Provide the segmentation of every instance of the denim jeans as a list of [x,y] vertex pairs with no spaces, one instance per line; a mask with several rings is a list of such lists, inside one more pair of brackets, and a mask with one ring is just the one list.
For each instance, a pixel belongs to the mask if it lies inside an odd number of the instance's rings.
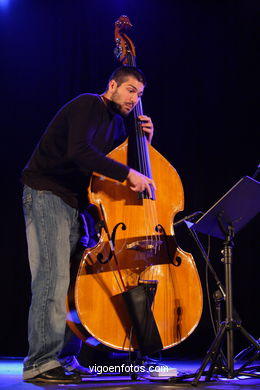
[[[31,277],[31,283],[32,299],[29,313],[28,330],[29,352],[24,361],[24,379],[30,379],[41,373],[61,365],[58,357],[62,354],[62,361],[67,361],[62,351],[65,347],[68,358],[76,352],[70,341],[69,329],[66,333],[67,345],[64,345],[66,321],[66,299],[69,283],[70,258],[81,236],[79,211],[69,206],[59,197],[48,191],[39,191],[24,185],[23,202]],[[68,345],[74,350],[70,353]]]

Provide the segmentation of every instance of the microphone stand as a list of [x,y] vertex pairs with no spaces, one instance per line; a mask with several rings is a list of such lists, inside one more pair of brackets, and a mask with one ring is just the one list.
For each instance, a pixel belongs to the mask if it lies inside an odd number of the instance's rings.
[[[221,324],[222,319],[221,318],[221,302],[226,300],[226,294],[225,289],[216,272],[213,267],[209,258],[202,244],[201,243],[195,230],[193,227],[194,224],[190,222],[186,221],[184,221],[189,230],[190,233],[197,245],[204,259],[206,264],[210,271],[214,279],[217,286],[217,290],[214,292],[213,296],[215,304],[216,322],[216,327],[217,331],[219,331]],[[222,357],[218,356],[219,364],[224,367],[226,363],[226,359],[222,350],[220,352]]]

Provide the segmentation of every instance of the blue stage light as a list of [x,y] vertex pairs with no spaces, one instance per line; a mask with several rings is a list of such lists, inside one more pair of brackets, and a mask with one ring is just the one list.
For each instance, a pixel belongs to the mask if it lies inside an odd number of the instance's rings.
[[7,7],[9,4],[10,0],[0,0],[0,6],[5,7]]

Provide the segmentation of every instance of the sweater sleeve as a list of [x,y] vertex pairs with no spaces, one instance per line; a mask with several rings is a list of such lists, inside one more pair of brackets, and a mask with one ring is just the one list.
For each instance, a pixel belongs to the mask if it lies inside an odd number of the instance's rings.
[[79,168],[82,172],[87,173],[94,171],[105,176],[118,180],[122,182],[126,179],[129,172],[129,167],[114,160],[108,157],[94,146],[94,137],[96,134],[99,118],[98,117],[99,113],[95,105],[93,103],[83,107],[81,105],[77,105],[71,112],[68,119],[69,123],[68,148],[68,156]]

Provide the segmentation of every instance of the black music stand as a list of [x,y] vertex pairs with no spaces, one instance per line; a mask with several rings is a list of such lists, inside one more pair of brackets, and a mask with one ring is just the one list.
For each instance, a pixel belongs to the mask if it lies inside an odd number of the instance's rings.
[[[233,314],[232,281],[232,260],[233,239],[236,233],[260,212],[260,183],[250,177],[246,176],[240,180],[192,226],[192,229],[224,240],[223,245],[224,263],[225,267],[226,319],[221,323],[217,334],[210,348],[194,378],[191,385],[196,386],[206,367],[211,359],[211,365],[205,375],[206,380],[210,380],[214,371],[229,378],[233,378],[242,374],[250,376],[259,377],[260,375],[256,374],[250,374],[245,372],[247,365],[256,359],[260,354],[260,345],[242,326],[240,321],[234,319]],[[234,370],[234,341],[233,334],[234,330],[240,330],[241,332],[258,351],[252,360],[242,365],[239,369]],[[225,334],[227,337],[227,362],[226,367],[216,367],[216,363],[219,357],[221,347]]]

